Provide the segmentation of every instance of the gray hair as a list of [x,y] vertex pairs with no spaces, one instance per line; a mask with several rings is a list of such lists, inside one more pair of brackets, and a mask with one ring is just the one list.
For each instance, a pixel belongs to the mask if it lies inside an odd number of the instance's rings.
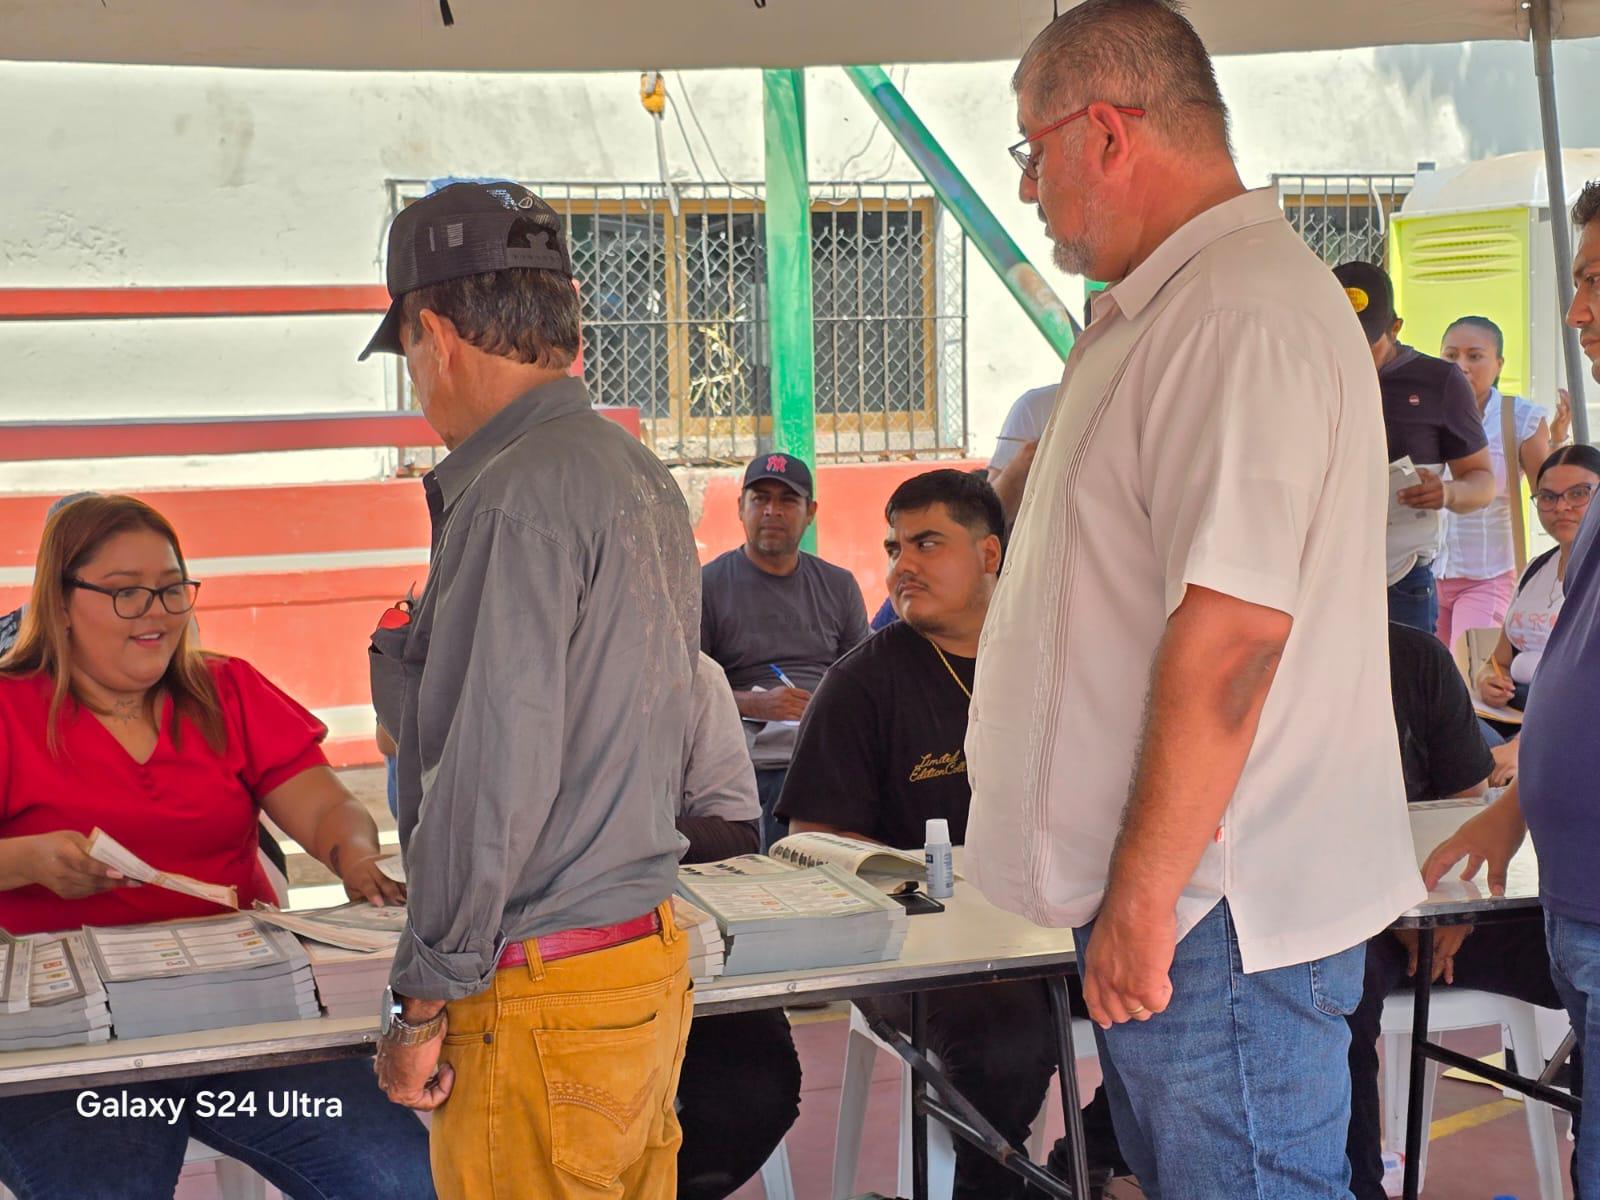
[[1055,19],[1031,42],[1011,80],[1015,91],[1065,112],[1095,101],[1146,109],[1146,121],[1172,141],[1190,140],[1199,134],[1229,145],[1229,117],[1209,55],[1178,0],[1084,0]]

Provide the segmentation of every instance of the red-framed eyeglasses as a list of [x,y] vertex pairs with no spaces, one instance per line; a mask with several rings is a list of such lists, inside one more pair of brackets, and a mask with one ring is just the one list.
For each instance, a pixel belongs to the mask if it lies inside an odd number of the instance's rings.
[[[1090,106],[1086,106],[1025,137],[1007,149],[1027,179],[1036,180],[1038,165],[1036,153],[1031,149],[1031,143],[1085,116],[1089,111]],[[1114,110],[1130,117],[1142,117],[1146,115],[1146,109],[1139,107],[1113,105]]]

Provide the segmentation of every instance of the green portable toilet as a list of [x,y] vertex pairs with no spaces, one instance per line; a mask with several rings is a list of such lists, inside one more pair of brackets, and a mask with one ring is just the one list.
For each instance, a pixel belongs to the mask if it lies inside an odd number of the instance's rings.
[[[1425,352],[1436,355],[1445,329],[1455,318],[1470,314],[1485,315],[1500,325],[1506,338],[1502,393],[1525,396],[1553,414],[1558,388],[1566,385],[1561,342],[1563,314],[1558,309],[1555,271],[1570,272],[1570,263],[1554,264],[1543,153],[1525,152],[1492,158],[1452,168],[1421,171],[1389,230],[1390,264],[1399,315],[1405,320],[1402,340]],[[1600,176],[1600,150],[1569,150],[1564,153],[1565,184],[1570,193],[1556,218],[1564,221],[1584,182]]]

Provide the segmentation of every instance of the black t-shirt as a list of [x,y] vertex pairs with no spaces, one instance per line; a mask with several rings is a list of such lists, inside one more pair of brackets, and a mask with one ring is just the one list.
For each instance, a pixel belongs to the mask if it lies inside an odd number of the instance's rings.
[[1477,721],[1471,697],[1448,650],[1435,636],[1391,622],[1389,636],[1392,696],[1408,803],[1451,797],[1486,780],[1495,765]]
[[1457,366],[1402,345],[1396,357],[1378,372],[1389,456],[1391,463],[1407,455],[1417,465],[1442,464],[1471,455],[1487,447],[1487,439],[1470,382]]
[[969,700],[976,660],[947,654],[948,671],[934,646],[904,622],[896,622],[872,636],[832,666],[809,704],[777,809],[780,819],[818,822],[854,832],[902,849],[922,848],[927,818],[947,818],[953,844],[963,844],[971,797],[964,752]]

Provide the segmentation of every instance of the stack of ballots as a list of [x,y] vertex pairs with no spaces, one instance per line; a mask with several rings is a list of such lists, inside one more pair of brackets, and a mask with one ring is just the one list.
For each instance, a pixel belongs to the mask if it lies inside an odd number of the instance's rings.
[[406,911],[403,906],[375,906],[362,900],[330,908],[289,912],[257,911],[252,914],[259,920],[292,931],[304,940],[321,1004],[330,1017],[369,1017],[378,1011],[383,990],[387,984],[395,951],[405,926]]
[[709,983],[724,972],[725,954],[725,943],[719,926],[707,913],[691,904],[681,896],[673,896],[673,912],[676,925],[685,935],[689,949],[689,969],[692,981],[697,985]]
[[109,1041],[111,1025],[106,993],[92,963],[82,932],[35,935],[25,943],[31,948],[26,1010],[0,1014],[0,1050],[41,1049]]
[[758,854],[679,868],[678,892],[717,921],[725,943],[724,975],[733,976],[770,971],[839,966],[897,959],[907,933],[907,911],[877,888],[831,863],[798,869]]
[[329,1017],[371,1017],[379,1011],[382,995],[389,981],[395,951],[362,952],[309,941],[304,945],[311,964],[321,1005]]
[[293,934],[239,913],[211,918],[117,927],[86,927],[84,931],[95,965],[106,988],[116,1037],[131,1038],[315,1017],[319,1014],[311,968],[306,954]]

